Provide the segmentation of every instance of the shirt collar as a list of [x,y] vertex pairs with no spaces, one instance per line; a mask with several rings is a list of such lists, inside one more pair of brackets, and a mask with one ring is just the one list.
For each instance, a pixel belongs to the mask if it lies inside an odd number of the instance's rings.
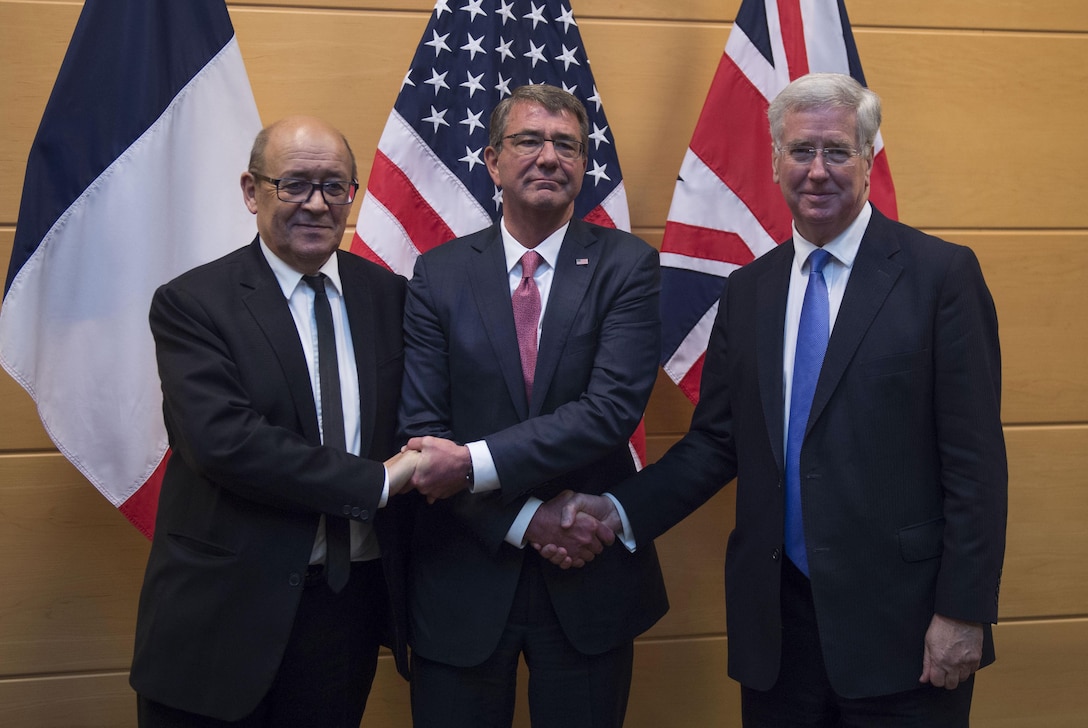
[[[857,216],[845,230],[822,247],[831,254],[832,258],[847,268],[851,268],[856,257],[863,237],[872,216],[871,204],[867,201]],[[804,263],[817,246],[802,237],[793,224],[793,236],[795,251],[795,265],[800,271]]]
[[[302,280],[303,274],[293,268],[280,258],[274,254],[264,241],[259,238],[261,250],[271,268],[281,290],[286,298],[290,298],[294,291]],[[320,269],[329,279],[337,292],[342,296],[343,290],[338,268],[338,257],[334,252]]]
[[[555,269],[558,254],[569,225],[569,221],[546,238],[533,249],[541,256],[550,268]],[[507,270],[509,274],[520,261],[522,256],[530,250],[517,241],[508,230],[505,224],[505,218],[501,218],[500,227],[503,243]]]

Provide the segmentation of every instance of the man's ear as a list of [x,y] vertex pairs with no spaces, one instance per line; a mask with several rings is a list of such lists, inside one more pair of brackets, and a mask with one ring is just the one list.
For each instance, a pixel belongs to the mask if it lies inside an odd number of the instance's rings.
[[257,191],[257,181],[253,175],[248,170],[242,174],[240,181],[242,191],[245,204],[248,210],[253,214],[257,214],[257,201],[256,197]]

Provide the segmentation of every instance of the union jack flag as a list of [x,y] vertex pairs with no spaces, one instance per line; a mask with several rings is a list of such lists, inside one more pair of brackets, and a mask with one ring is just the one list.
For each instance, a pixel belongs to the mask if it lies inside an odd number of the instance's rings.
[[[770,101],[791,81],[810,72],[848,73],[865,86],[865,80],[843,0],[743,0],[680,170],[666,224],[661,250],[663,346],[662,367],[692,402],[697,402],[704,358],[725,278],[733,271],[791,236],[791,215],[772,177],[770,136],[766,114]],[[898,216],[894,189],[882,139],[878,134],[870,197],[874,205],[891,218]]]
[[[379,142],[361,206],[351,251],[409,277],[417,256],[435,246],[489,226],[501,216],[501,191],[493,184],[483,160],[490,115],[497,103],[520,85],[545,83],[563,88],[581,99],[588,113],[590,134],[586,177],[575,205],[575,216],[598,224],[630,231],[627,200],[614,141],[570,4],[560,0],[437,0]],[[644,437],[641,424],[631,446],[638,467],[644,462]]]

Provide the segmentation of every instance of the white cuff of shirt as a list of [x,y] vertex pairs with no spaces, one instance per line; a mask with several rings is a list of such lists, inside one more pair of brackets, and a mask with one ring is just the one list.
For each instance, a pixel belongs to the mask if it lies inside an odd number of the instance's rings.
[[390,483],[388,469],[383,466],[384,474],[384,478],[383,491],[378,504],[379,509],[386,506],[388,501],[390,489]]
[[470,454],[473,471],[473,482],[468,489],[472,493],[482,493],[497,490],[501,487],[493,458],[485,440],[480,440],[466,444]]
[[[498,490],[501,486],[493,458],[485,441],[481,440],[467,444],[472,461],[473,473],[473,482],[469,491],[475,494]],[[524,505],[503,540],[521,550],[526,544],[525,534],[536,511],[544,502],[539,499],[531,496]]]
[[631,553],[635,552],[637,547],[634,537],[632,528],[624,508],[616,498],[611,494],[607,492],[603,494],[612,501],[615,507],[621,522],[621,532],[615,534],[620,541]]

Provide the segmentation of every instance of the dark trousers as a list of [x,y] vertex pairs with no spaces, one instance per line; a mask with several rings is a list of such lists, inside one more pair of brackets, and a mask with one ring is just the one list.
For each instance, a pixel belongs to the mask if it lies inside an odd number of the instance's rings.
[[138,726],[145,728],[358,728],[376,670],[377,654],[385,632],[388,598],[380,560],[352,563],[350,581],[339,594],[333,594],[322,578],[308,579],[284,656],[270,690],[251,715],[239,721],[228,722],[175,709],[138,695]]
[[411,693],[414,728],[509,728],[513,722],[519,655],[523,655],[529,670],[529,709],[533,728],[619,728],[623,725],[631,679],[634,645],[630,642],[604,654],[590,656],[577,652],[567,639],[557,619],[540,570],[553,566],[542,564],[536,553],[527,553],[507,626],[494,653],[483,664],[465,669],[428,660],[413,652]]
[[769,692],[742,687],[742,720],[744,728],[967,728],[974,680],[973,676],[953,690],[924,685],[906,692],[863,699],[848,699],[838,696],[831,687],[822,655],[810,582],[787,558],[783,566],[781,598],[782,606],[783,642],[780,671],[777,683]]

